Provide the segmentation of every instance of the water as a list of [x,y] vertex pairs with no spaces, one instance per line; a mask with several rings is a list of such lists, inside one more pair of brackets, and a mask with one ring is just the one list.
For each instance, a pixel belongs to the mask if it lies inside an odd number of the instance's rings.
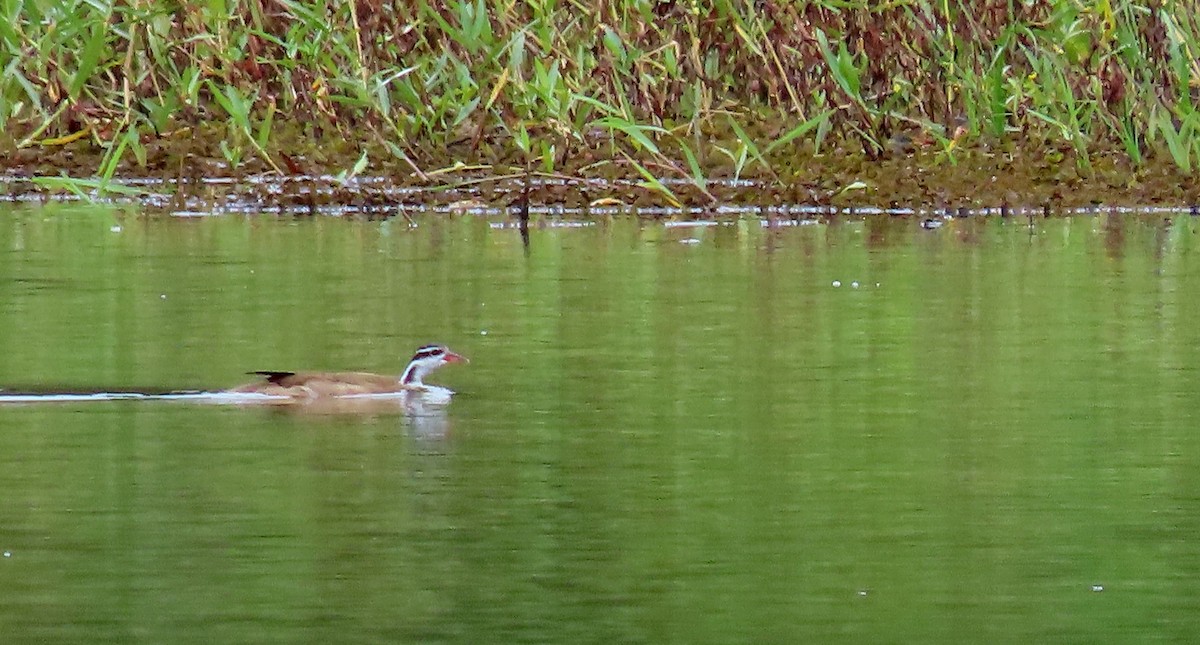
[[1045,220],[959,219],[931,231],[912,218],[873,218],[767,229],[754,219],[698,228],[614,218],[587,226],[534,228],[527,253],[516,231],[474,216],[381,222],[226,217],[183,220],[37,209],[0,217],[0,384],[10,390],[142,392],[219,389],[242,381],[246,370],[307,368],[399,371],[416,345],[442,341],[473,360],[429,378],[460,392],[448,407],[420,415],[392,407],[207,405],[185,400],[67,401],[0,405],[0,628],[7,642],[1188,642],[1200,629],[1200,457],[1198,221],[1188,217],[1095,216]]

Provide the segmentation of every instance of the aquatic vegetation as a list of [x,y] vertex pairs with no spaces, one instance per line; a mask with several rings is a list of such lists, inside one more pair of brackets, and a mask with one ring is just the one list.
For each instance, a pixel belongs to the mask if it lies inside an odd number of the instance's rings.
[[1200,160],[1195,90],[1200,31],[1190,3],[1084,2],[1077,0],[876,3],[821,0],[812,3],[633,1],[507,3],[473,0],[332,3],[292,0],[196,3],[0,0],[0,148],[14,165],[35,164],[62,151],[100,151],[92,172],[103,179],[123,168],[153,168],[165,175],[182,173],[194,156],[217,160],[225,171],[294,173],[292,158],[323,172],[401,174],[425,181],[440,169],[468,166],[505,174],[525,170],[627,179],[673,204],[710,201],[709,177],[755,178],[790,187],[810,181],[803,167],[831,156],[875,161],[912,156],[923,164],[955,164],[965,157],[1002,158],[1008,145],[1045,154],[1045,165],[1090,176],[1101,157],[1137,169],[1160,159],[1188,174]]

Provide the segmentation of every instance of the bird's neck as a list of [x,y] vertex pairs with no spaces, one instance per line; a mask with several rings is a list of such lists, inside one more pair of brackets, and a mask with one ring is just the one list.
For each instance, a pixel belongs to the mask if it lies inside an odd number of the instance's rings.
[[400,378],[400,382],[405,385],[419,386],[423,385],[422,378],[424,370],[422,370],[420,363],[416,361],[412,361],[406,368]]

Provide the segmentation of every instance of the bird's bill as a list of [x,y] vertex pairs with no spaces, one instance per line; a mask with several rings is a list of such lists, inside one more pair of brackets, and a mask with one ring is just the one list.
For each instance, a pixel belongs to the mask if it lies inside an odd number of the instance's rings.
[[445,363],[469,363],[469,360],[465,357],[447,349],[442,358]]

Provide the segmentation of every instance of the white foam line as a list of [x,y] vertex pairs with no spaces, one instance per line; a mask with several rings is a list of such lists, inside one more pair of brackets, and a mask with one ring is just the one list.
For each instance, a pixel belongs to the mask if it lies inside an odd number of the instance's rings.
[[6,395],[0,394],[0,404],[9,403],[28,403],[81,402],[127,400],[140,400],[154,397],[150,395],[135,393],[93,393],[91,394],[26,394]]
[[[255,393],[207,392],[185,392],[161,394],[148,394],[129,392],[103,392],[80,394],[0,394],[0,405],[18,403],[50,403],[99,402],[131,400],[185,401],[220,404],[234,404],[261,403],[285,401],[302,401],[306,399],[287,396]],[[431,389],[426,392],[415,392],[407,391],[387,393],[355,394],[333,397],[337,399],[364,400],[399,400],[411,397],[447,398],[454,393],[443,388]]]
[[0,394],[0,405],[14,403],[59,403],[82,402],[99,402],[133,400],[191,401],[221,403],[242,403],[287,400],[292,397],[250,393],[194,392],[159,394],[148,394],[128,392],[103,392],[80,394]]

